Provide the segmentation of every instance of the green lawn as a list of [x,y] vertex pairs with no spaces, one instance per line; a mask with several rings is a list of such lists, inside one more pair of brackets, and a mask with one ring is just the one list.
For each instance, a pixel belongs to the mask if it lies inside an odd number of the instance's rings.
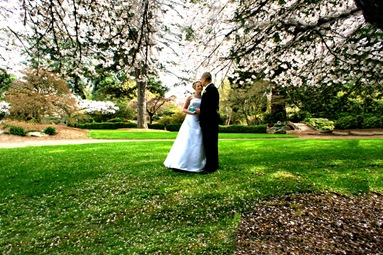
[[217,172],[207,175],[180,173],[166,169],[162,164],[171,146],[173,141],[150,141],[58,146],[32,147],[12,149],[0,149],[0,249],[3,254],[212,254],[232,254],[235,246],[235,238],[241,212],[248,210],[259,199],[291,193],[334,191],[346,194],[361,194],[371,191],[383,193],[383,139],[336,140],[282,139],[261,139],[257,140],[219,140],[221,169]]

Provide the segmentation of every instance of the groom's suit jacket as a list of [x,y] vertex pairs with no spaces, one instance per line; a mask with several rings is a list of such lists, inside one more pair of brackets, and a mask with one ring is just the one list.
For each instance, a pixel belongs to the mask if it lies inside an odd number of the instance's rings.
[[200,124],[202,132],[203,143],[206,155],[206,163],[204,171],[209,172],[213,172],[218,169],[219,165],[218,152],[218,126],[219,122],[218,119],[219,97],[218,89],[213,84],[209,84],[206,88],[204,94],[203,92],[200,108]]
[[200,108],[200,114],[199,118],[200,120],[200,124],[202,129],[207,128],[213,128],[217,127],[218,129],[218,120],[219,98],[219,94],[218,89],[213,85],[215,84],[211,83],[205,89],[204,94],[203,92]]

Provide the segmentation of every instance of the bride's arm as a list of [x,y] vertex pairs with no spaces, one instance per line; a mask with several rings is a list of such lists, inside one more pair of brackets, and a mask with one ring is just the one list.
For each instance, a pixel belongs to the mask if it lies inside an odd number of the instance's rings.
[[191,112],[189,109],[190,102],[192,98],[192,96],[189,96],[185,102],[183,107],[182,111],[187,114],[195,114],[195,112]]

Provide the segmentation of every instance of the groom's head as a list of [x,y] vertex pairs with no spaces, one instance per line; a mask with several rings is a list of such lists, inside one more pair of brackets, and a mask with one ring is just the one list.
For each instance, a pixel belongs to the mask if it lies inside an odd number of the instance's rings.
[[206,73],[202,73],[204,74],[202,75],[200,80],[203,86],[204,87],[208,85],[212,82],[212,77],[210,73],[208,72],[204,72]]

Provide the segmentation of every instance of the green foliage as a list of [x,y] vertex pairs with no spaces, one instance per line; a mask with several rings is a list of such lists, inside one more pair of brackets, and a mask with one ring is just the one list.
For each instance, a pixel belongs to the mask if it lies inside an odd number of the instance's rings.
[[133,84],[125,73],[126,72],[120,71],[121,72],[106,71],[99,68],[100,75],[96,78],[90,77],[93,83],[92,99],[96,100],[105,101],[109,100],[113,101],[114,99],[129,100],[133,99],[135,95],[136,88],[131,84]]
[[79,123],[80,124],[90,123],[94,122],[94,119],[88,114],[81,113],[77,112],[78,113],[75,113],[65,119],[65,122],[68,126],[77,127]]
[[171,116],[165,116],[161,118],[158,122],[159,124],[166,125],[171,124],[173,120]]
[[382,87],[379,83],[369,86],[362,86],[352,83],[348,83],[344,84],[340,84],[337,86],[327,86],[321,87],[311,86],[286,88],[286,92],[288,96],[288,101],[292,104],[297,105],[302,111],[309,112],[314,117],[324,117],[332,119],[337,119],[344,116],[344,114],[356,116],[359,115],[372,114],[379,115],[383,110]]
[[114,117],[114,113],[113,115],[105,114],[97,113],[99,114],[93,114],[91,115],[94,121],[95,122],[99,123],[103,122],[107,122],[110,119]]
[[346,115],[348,116],[344,116],[337,119],[335,123],[335,128],[340,129],[354,129],[360,127],[359,123],[358,118],[354,117],[356,116]]
[[383,127],[383,120],[382,116],[371,116],[369,117],[365,117],[363,120],[363,127],[366,128],[379,128]]
[[163,130],[165,129],[165,125],[163,124],[156,123],[154,124],[148,124],[148,128],[150,129],[154,129]]
[[179,131],[180,128],[182,124],[167,124],[166,126],[165,124],[165,129],[168,131]]
[[336,129],[345,129],[366,128],[382,128],[383,126],[383,119],[381,115],[378,116],[369,114],[367,115],[355,115],[357,116],[349,115],[343,116],[338,119],[335,124]]
[[267,133],[267,126],[265,125],[248,126],[238,125],[231,125],[229,126],[219,126],[219,132],[222,133]]
[[278,112],[274,114],[271,113],[267,113],[263,115],[263,123],[269,125],[267,126],[272,126],[279,121],[283,121],[285,119],[284,114],[283,112]]
[[334,128],[334,122],[324,118],[307,118],[303,121],[305,122],[312,127],[319,130],[333,130]]
[[53,135],[57,134],[56,128],[52,127],[48,127],[44,129],[43,132],[44,133],[48,135]]
[[134,117],[134,110],[126,103],[118,103],[116,104],[119,108],[119,109],[114,115],[115,118],[121,118],[123,120],[132,120]]
[[8,90],[11,85],[11,84],[16,78],[16,77],[7,73],[5,69],[0,68],[0,99],[3,99],[3,94]]
[[267,106],[267,96],[271,88],[271,84],[257,78],[257,74],[253,72],[246,72],[236,71],[233,77],[228,78],[230,89],[222,90],[221,97],[220,108],[225,109],[225,113],[229,121],[231,122],[226,124],[237,124],[256,125],[261,123],[259,116],[265,113]]
[[15,126],[11,126],[9,132],[14,135],[23,136],[27,135],[26,134],[26,130],[25,132],[24,128]]
[[113,118],[106,121],[108,122],[123,122],[122,119],[117,117],[118,118]]
[[92,123],[78,124],[77,127],[83,129],[109,129],[128,128],[137,128],[137,124],[136,123],[128,122],[103,122],[101,123],[95,122]]
[[298,123],[305,120],[306,118],[310,118],[311,116],[312,115],[308,112],[300,110],[301,111],[299,111],[288,113],[287,119],[290,121],[295,122],[293,123]]
[[162,118],[157,122],[160,124],[168,125],[171,124],[182,124],[183,120],[184,121],[186,114],[182,112],[177,112],[170,116],[166,116]]

